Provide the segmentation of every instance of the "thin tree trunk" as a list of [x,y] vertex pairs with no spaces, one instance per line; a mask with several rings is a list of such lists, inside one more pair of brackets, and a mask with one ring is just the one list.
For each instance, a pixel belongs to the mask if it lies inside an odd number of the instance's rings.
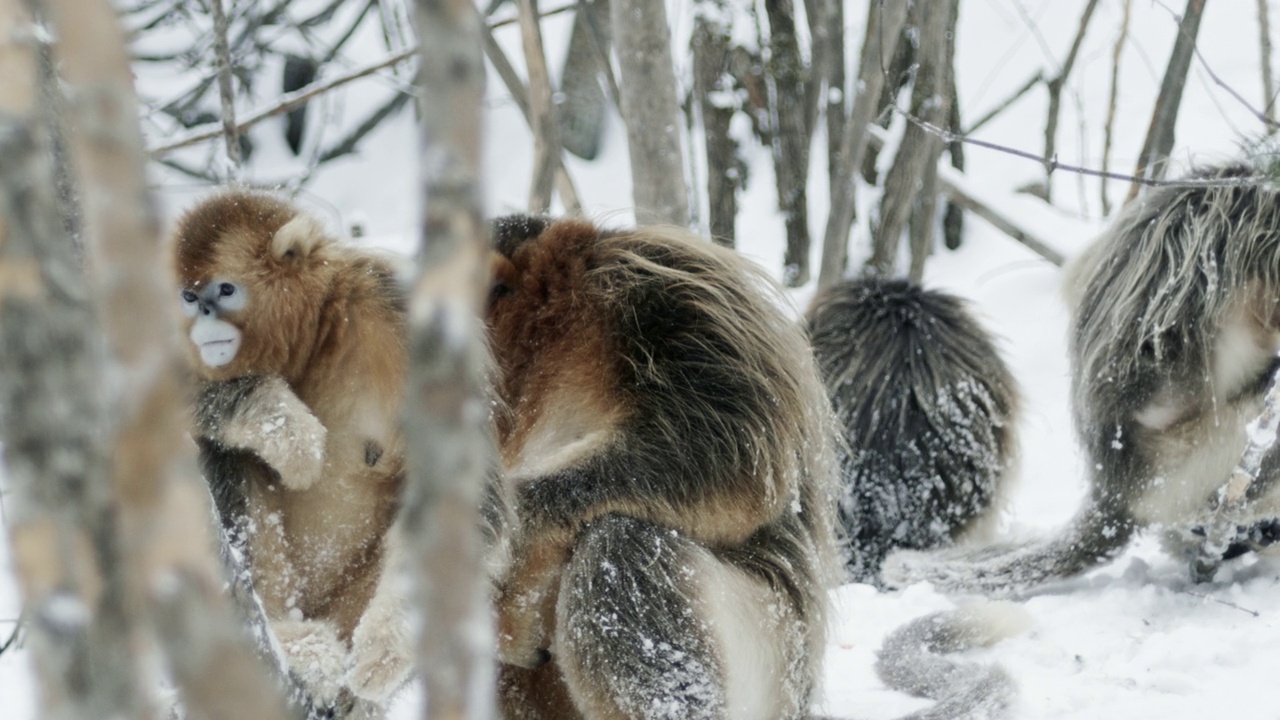
[[827,63],[827,91],[824,96],[826,103],[826,123],[828,151],[829,206],[834,206],[837,195],[837,184],[840,178],[840,150],[846,119],[847,99],[845,59],[844,4],[841,0],[823,0],[822,5],[825,13],[822,21],[828,26]]
[[1113,139],[1115,118],[1118,102],[1119,68],[1124,46],[1128,35],[1131,12],[1132,0],[1125,0],[1123,10],[1121,27],[1112,50],[1112,70],[1110,79],[1108,108],[1104,128],[1104,136],[1101,163],[1101,175],[1100,184],[1101,204],[1104,216],[1110,216],[1111,206],[1107,191],[1108,187],[1108,174],[1110,166],[1110,155]]
[[767,78],[770,83],[770,114],[773,122],[772,149],[779,208],[784,217],[786,232],[783,275],[784,281],[790,288],[806,284],[810,278],[807,185],[809,146],[806,124],[806,101],[803,60],[800,55],[792,0],[764,0],[769,22],[770,52]]
[[[527,89],[512,65],[486,25],[481,21],[480,26],[484,53],[510,93],[513,100],[532,131],[533,125],[532,112],[530,108]],[[582,211],[580,197],[563,161],[558,163],[555,173],[555,188],[560,195],[568,215],[581,215]]]
[[734,247],[737,206],[737,193],[743,185],[743,163],[738,153],[738,144],[729,133],[732,117],[739,109],[734,94],[734,82],[729,70],[731,13],[735,7],[724,0],[701,0],[695,7],[695,23],[692,41],[694,62],[694,88],[702,121],[706,146],[709,232],[713,241],[728,247]]
[[819,283],[819,288],[831,285],[843,276],[847,261],[848,239],[854,212],[856,196],[855,178],[868,144],[868,128],[879,105],[885,78],[884,68],[893,58],[907,12],[908,0],[886,0],[870,3],[865,37],[862,48],[855,96],[849,118],[845,124],[835,167],[838,171],[837,179],[832,183],[832,205],[824,236]]
[[658,222],[685,226],[689,220],[688,192],[684,174],[680,135],[681,122],[665,8],[662,0],[610,0],[613,41],[619,65],[623,115],[627,128],[634,199],[637,223]]
[[534,137],[534,174],[531,183],[528,211],[535,214],[545,214],[549,210],[555,172],[561,161],[561,145],[559,137],[559,122],[552,98],[553,94],[543,45],[538,11],[535,0],[516,0],[518,11],[526,66],[529,79],[530,118]]
[[1045,134],[1045,145],[1044,156],[1046,177],[1044,198],[1048,202],[1052,196],[1052,175],[1055,169],[1056,155],[1056,136],[1060,112],[1060,103],[1062,90],[1073,67],[1086,34],[1088,26],[1096,8],[1098,0],[1089,0],[1079,22],[1077,34],[1058,74],[1046,83],[1049,95],[1049,103]]
[[37,99],[38,64],[35,27],[21,0],[0,0],[0,113],[0,214],[4,227],[0,237],[0,420],[12,492],[7,521],[15,567],[21,584],[34,668],[41,687],[41,716],[53,720],[101,717],[146,718],[136,666],[129,661],[138,645],[137,619],[127,606],[119,575],[105,576],[103,568],[119,563],[109,483],[105,470],[107,453],[99,432],[105,414],[98,378],[103,353],[91,339],[96,324],[73,239],[62,232],[54,193],[51,142]]
[[1274,100],[1276,90],[1273,82],[1272,50],[1269,19],[1268,0],[1257,0],[1260,43],[1261,70],[1263,87],[1262,104],[1264,117],[1267,121],[1268,134],[1275,132],[1272,123],[1275,119]]
[[214,23],[214,37],[213,42],[221,106],[221,112],[227,160],[226,177],[231,180],[238,180],[242,158],[239,132],[236,120],[233,85],[233,69],[228,41],[228,23],[222,0],[209,0]]
[[481,562],[480,495],[488,462],[488,406],[481,391],[485,361],[479,316],[488,281],[479,179],[481,115],[485,70],[481,50],[479,18],[470,0],[417,0],[416,13],[422,51],[421,96],[433,99],[422,105],[421,151],[425,210],[418,272],[410,293],[410,366],[405,414],[408,472],[402,519],[422,629],[417,645],[418,666],[426,698],[424,718],[456,720],[494,717],[494,641]]
[[[866,266],[869,273],[890,277],[893,273],[899,239],[909,215],[927,190],[932,189],[943,144],[942,139],[913,122],[908,124],[893,165],[886,177],[878,224],[873,233],[873,253]],[[940,125],[948,115],[950,97],[947,91],[946,44],[946,31],[951,18],[953,0],[938,0],[920,5],[920,32],[917,56],[919,63],[914,83],[911,112],[915,117],[934,125]],[[917,238],[913,250],[927,251],[929,240]],[[927,229],[922,230],[931,240],[933,224],[930,218],[921,216],[927,221]]]
[[[956,37],[958,24],[959,0],[955,1],[952,10],[952,17],[949,24],[946,65],[948,69],[948,81],[950,104],[947,123],[952,132],[960,132],[962,127],[955,60]],[[963,208],[953,200],[948,199],[943,218],[943,234],[945,247],[951,250],[958,249],[962,244],[964,223]],[[945,145],[951,160],[951,167],[963,173],[965,166],[964,143],[958,139]]]
[[[103,288],[93,307],[101,312],[103,335],[90,328],[82,341],[95,351],[96,387],[102,377],[113,378],[100,418],[103,428],[94,428],[113,448],[101,480],[80,482],[91,503],[81,507],[97,561],[97,588],[106,603],[118,603],[118,610],[101,618],[133,646],[124,653],[91,649],[82,659],[88,673],[107,677],[129,675],[142,650],[135,630],[151,619],[190,716],[205,718],[277,718],[285,715],[284,703],[255,655],[222,592],[223,580],[213,549],[211,508],[183,430],[186,425],[167,308],[172,300],[158,245],[158,226],[145,183],[144,160],[127,57],[114,13],[105,1],[45,0],[42,4],[57,44],[55,52],[71,101],[68,105],[69,146],[84,199],[84,230],[93,274],[81,287]],[[116,684],[120,704],[143,704],[142,691]],[[67,275],[49,278],[51,288],[76,279]],[[99,517],[108,503],[109,522]],[[56,234],[44,242],[56,246]]]
[[[1205,0],[1188,0],[1187,6],[1179,24],[1178,33],[1155,106],[1146,139],[1133,175],[1138,178],[1149,179],[1160,179],[1164,174],[1169,154],[1172,150],[1177,116],[1189,66],[1193,56],[1201,18],[1205,7]],[[1126,202],[1136,197],[1142,186],[1136,182],[1131,184]]]

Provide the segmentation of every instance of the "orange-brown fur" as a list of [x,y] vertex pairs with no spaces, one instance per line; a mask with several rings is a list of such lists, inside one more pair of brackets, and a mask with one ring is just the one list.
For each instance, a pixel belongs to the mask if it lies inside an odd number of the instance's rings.
[[342,642],[348,642],[374,592],[383,563],[384,541],[396,510],[403,473],[404,441],[397,422],[406,366],[404,310],[390,268],[384,261],[333,241],[312,221],[282,246],[276,232],[300,214],[293,206],[266,194],[232,191],[207,199],[180,219],[175,232],[175,264],[180,287],[197,292],[208,283],[228,279],[248,290],[248,307],[226,318],[242,330],[243,340],[234,360],[221,367],[205,366],[192,342],[186,342],[195,374],[208,385],[251,376],[280,377],[326,430],[320,479],[308,487],[285,486],[278,470],[251,456],[244,460],[249,562],[269,620],[302,618],[332,622]]

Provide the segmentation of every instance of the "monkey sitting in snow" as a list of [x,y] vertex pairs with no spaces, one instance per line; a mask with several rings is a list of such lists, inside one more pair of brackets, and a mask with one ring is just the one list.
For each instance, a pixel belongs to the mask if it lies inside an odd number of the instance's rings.
[[989,531],[993,515],[1004,502],[1015,453],[1014,427],[1018,402],[1017,385],[986,332],[972,317],[959,298],[905,281],[866,278],[846,280],[824,290],[815,298],[807,314],[810,342],[846,442],[837,445],[843,485],[838,514],[848,539],[847,565],[855,581],[878,583],[881,561],[894,548],[930,549]]
[[398,423],[406,363],[404,302],[392,268],[384,261],[333,241],[316,220],[268,194],[230,190],[203,201],[181,218],[175,231],[175,256],[188,353],[201,386],[197,393],[195,426],[203,464],[221,518],[243,549],[267,617],[296,674],[301,675],[317,703],[333,703],[344,685],[372,700],[382,700],[407,676],[408,650],[399,596],[388,589],[389,530],[396,512],[404,469],[404,441]]
[[[1162,528],[1169,552],[1192,560],[1201,553],[1200,526],[1247,445],[1245,426],[1260,414],[1267,385],[1276,371],[1280,337],[1280,197],[1269,174],[1269,160],[1263,159],[1198,172],[1187,185],[1155,188],[1128,205],[1105,234],[1069,267],[1066,280],[1073,311],[1070,342],[1074,422],[1087,457],[1091,483],[1085,503],[1065,531],[1051,539],[1029,545],[926,554],[904,553],[887,559],[883,577],[894,585],[926,580],[945,590],[1014,594],[1049,580],[1073,576],[1116,557],[1140,528]],[[1272,449],[1263,457],[1259,476],[1249,488],[1242,531],[1225,553],[1230,557],[1270,542],[1280,510],[1280,450]]]

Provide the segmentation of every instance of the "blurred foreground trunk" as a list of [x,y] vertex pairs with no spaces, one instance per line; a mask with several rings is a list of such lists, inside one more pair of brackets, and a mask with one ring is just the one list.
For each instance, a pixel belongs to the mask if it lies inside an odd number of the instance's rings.
[[[0,203],[8,233],[0,250],[0,416],[14,496],[11,530],[13,550],[27,610],[44,718],[148,718],[157,715],[153,677],[143,675],[152,631],[165,653],[164,666],[176,682],[189,718],[285,718],[285,705],[250,647],[222,591],[224,581],[213,552],[212,515],[185,429],[169,307],[173,294],[161,263],[158,226],[144,180],[144,162],[129,68],[116,18],[106,1],[50,0],[23,5],[17,0],[0,0],[0,64],[5,70],[0,85]],[[66,104],[69,154],[83,205],[79,213],[61,207],[62,218],[83,215],[85,258],[78,255],[55,202],[48,127],[35,100],[37,40],[47,36],[57,37],[56,57],[69,100]],[[38,31],[22,11],[32,5],[47,19],[51,32]]]
[[426,697],[424,717],[456,720],[494,717],[494,641],[482,569],[479,507],[488,459],[489,408],[482,393],[485,358],[479,318],[487,291],[487,257],[478,178],[484,69],[479,18],[469,0],[417,0],[416,11],[422,51],[422,129],[421,162],[425,208],[417,275],[409,297],[411,362],[405,411],[409,474],[402,516],[422,630],[417,643],[418,666]]

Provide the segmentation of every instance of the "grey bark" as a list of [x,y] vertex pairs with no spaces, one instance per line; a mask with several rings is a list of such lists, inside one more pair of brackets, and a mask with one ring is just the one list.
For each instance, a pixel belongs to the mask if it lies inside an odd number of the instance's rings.
[[866,34],[862,47],[856,91],[849,117],[845,123],[835,163],[838,178],[832,182],[832,203],[824,236],[818,287],[826,287],[842,278],[847,261],[849,233],[854,214],[856,197],[855,179],[868,144],[868,128],[878,107],[885,80],[884,68],[892,60],[907,13],[908,0],[885,0],[885,2],[872,2],[869,7]]
[[38,52],[35,27],[20,0],[0,0],[0,67],[0,153],[6,160],[0,164],[0,423],[12,493],[7,522],[13,556],[20,581],[35,672],[41,687],[41,716],[53,720],[114,716],[125,718],[145,718],[136,665],[112,659],[131,657],[139,627],[127,604],[119,575],[105,577],[103,567],[119,563],[106,461],[107,452],[99,432],[105,412],[98,377],[103,351],[91,338],[96,323],[83,272],[70,236],[62,231],[54,192],[51,143],[37,99]]
[[[948,71],[948,88],[950,103],[947,123],[954,133],[963,126],[960,111],[955,54],[959,7],[959,0],[955,1],[952,10],[952,17],[949,23],[946,64]],[[948,199],[942,221],[944,244],[950,250],[958,249],[962,244],[964,223],[963,208],[953,200]],[[946,144],[946,150],[951,160],[951,167],[963,173],[965,166],[964,143],[957,138]]]
[[770,50],[767,79],[770,85],[769,100],[773,131],[771,143],[779,208],[784,218],[786,234],[783,275],[784,282],[792,288],[806,284],[810,277],[807,190],[809,143],[806,113],[808,105],[806,94],[805,69],[800,53],[795,21],[795,10],[792,0],[764,0],[769,23],[769,40]]
[[1052,175],[1055,169],[1056,153],[1056,136],[1060,113],[1061,94],[1082,45],[1089,24],[1097,5],[1098,0],[1089,0],[1079,22],[1078,30],[1071,47],[1057,75],[1046,83],[1049,95],[1049,102],[1045,134],[1045,146],[1044,155],[1046,176],[1045,181],[1045,198],[1048,202],[1052,196]]
[[[5,431],[27,434],[8,446],[16,486],[36,481],[12,530],[34,637],[49,643],[36,651],[48,717],[150,717],[148,694],[137,678],[144,631],[156,630],[190,718],[280,718],[285,704],[259,664],[221,591],[223,581],[213,550],[211,507],[183,431],[185,424],[166,308],[172,299],[158,248],[158,228],[145,185],[143,156],[129,66],[113,10],[104,2],[48,0],[36,4],[58,43],[54,51],[70,101],[66,108],[75,183],[84,197],[83,224],[90,273],[84,274],[47,194],[52,188],[39,134],[12,121],[21,115],[7,112],[6,157],[27,157],[24,163],[4,164],[5,222],[11,229],[3,262],[19,281],[3,283],[7,364]],[[45,314],[41,327],[30,326],[32,302]]]
[[410,292],[410,364],[405,412],[408,477],[401,516],[422,630],[417,640],[418,667],[426,697],[425,718],[489,718],[494,716],[494,641],[482,572],[479,503],[488,457],[488,406],[481,391],[485,361],[479,317],[487,286],[486,243],[482,220],[479,182],[481,114],[485,70],[481,50],[480,18],[470,0],[417,0],[416,14],[422,49],[421,96],[433,99],[422,107],[421,148],[425,203],[418,271]]
[[706,146],[709,232],[713,241],[728,247],[734,247],[737,209],[737,194],[743,187],[745,166],[739,154],[738,144],[730,135],[731,119],[739,110],[734,81],[729,69],[731,40],[727,14],[733,12],[733,5],[723,0],[701,0],[695,6],[695,23],[692,41],[694,64],[694,91],[702,121]]
[[823,20],[827,27],[826,79],[828,91],[824,94],[826,110],[826,125],[828,149],[829,208],[835,205],[839,180],[840,150],[846,120],[847,102],[846,74],[845,63],[844,3],[839,0],[822,0]]
[[[1180,21],[1178,33],[1156,102],[1148,132],[1133,177],[1145,179],[1161,179],[1165,171],[1169,154],[1172,150],[1177,116],[1188,70],[1193,56],[1201,18],[1205,7],[1205,0],[1189,0]],[[1131,184],[1126,202],[1136,197],[1142,185],[1136,182]]]
[[656,222],[685,225],[689,222],[689,203],[682,158],[680,133],[681,121],[676,89],[666,13],[663,0],[610,0],[612,35],[619,66],[621,103],[627,130],[636,218],[638,223]]
[[[867,272],[890,277],[894,272],[894,263],[900,236],[912,210],[916,208],[926,228],[921,230],[927,237],[913,239],[912,267],[922,263],[932,237],[932,215],[927,213],[936,201],[935,186],[937,167],[944,140],[914,122],[909,122],[891,168],[886,177],[878,222],[874,228],[872,254],[867,264]],[[941,125],[948,115],[950,100],[947,83],[947,29],[952,17],[952,0],[940,0],[919,6],[920,31],[917,55],[918,64],[912,94],[911,115],[933,125]]]

